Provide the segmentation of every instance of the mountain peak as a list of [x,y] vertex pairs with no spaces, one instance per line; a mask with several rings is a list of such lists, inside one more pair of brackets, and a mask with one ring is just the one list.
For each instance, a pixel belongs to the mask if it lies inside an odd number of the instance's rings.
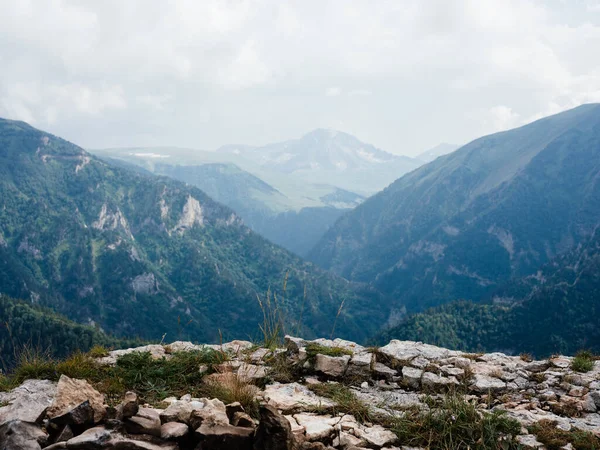
[[349,137],[358,140],[358,139],[351,135],[347,133],[337,130],[329,128],[317,128],[303,135],[301,139],[309,138],[326,139],[334,139],[337,137]]

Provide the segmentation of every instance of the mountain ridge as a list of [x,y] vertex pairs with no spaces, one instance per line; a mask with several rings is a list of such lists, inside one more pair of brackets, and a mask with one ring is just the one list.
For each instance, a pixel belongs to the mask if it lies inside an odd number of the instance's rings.
[[[310,254],[312,261],[349,279],[372,282],[386,293],[399,297],[398,307],[423,308],[457,298],[478,299],[496,285],[512,276],[529,274],[553,256],[589,234],[600,219],[592,206],[598,199],[597,169],[600,155],[600,105],[592,104],[543,119],[517,129],[482,137],[404,176],[338,220]],[[536,236],[532,230],[542,223],[549,228],[543,237]],[[549,219],[553,207],[562,213]]]
[[[264,297],[267,291],[276,292],[285,308],[298,313],[304,303],[305,330],[329,329],[342,300],[357,309],[344,311],[336,329],[341,333],[357,334],[363,339],[378,325],[364,323],[367,303],[382,301],[375,291],[327,274],[250,231],[230,209],[212,200],[202,190],[162,177],[151,177],[107,164],[67,141],[23,124],[2,119],[0,125],[0,292],[45,305],[81,322],[94,323],[119,336],[123,335],[158,338],[165,332],[216,341],[219,327],[226,335],[245,336],[257,332],[257,322],[263,318],[255,296]],[[282,291],[283,280],[287,278],[287,292]],[[226,299],[228,303],[225,309],[221,302]]]

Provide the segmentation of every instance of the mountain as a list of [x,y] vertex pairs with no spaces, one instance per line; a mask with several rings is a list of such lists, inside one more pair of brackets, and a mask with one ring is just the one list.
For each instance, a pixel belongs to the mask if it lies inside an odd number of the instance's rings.
[[360,141],[351,135],[337,131],[318,129],[298,139],[258,147],[246,145],[226,145],[214,152],[172,147],[95,149],[93,153],[113,163],[118,159],[139,166],[152,173],[168,176],[200,188],[216,200],[232,208],[250,228],[275,243],[301,256],[306,256],[339,217],[362,202],[366,196],[379,191],[401,175],[424,163],[420,160],[390,154]]
[[[341,215],[362,202],[364,198],[357,194],[329,186],[323,186],[315,206],[294,207],[294,201],[264,181],[232,164],[207,164],[199,166],[174,166],[160,163],[155,166],[155,172],[197,186],[213,198],[233,209],[251,229],[277,244],[302,256],[306,255],[329,228]],[[314,186],[313,193],[320,187]]]
[[[533,276],[513,280],[498,293],[495,303],[477,304],[465,301],[447,304],[412,316],[398,326],[386,331],[380,338],[382,342],[392,339],[418,339],[428,343],[472,351],[506,351],[513,353],[527,352],[543,357],[563,352],[573,354],[584,348],[600,353],[600,228],[594,234],[590,240],[577,246],[565,254],[555,258]],[[507,303],[507,291],[511,294],[511,303]],[[517,291],[525,292],[522,296],[514,296]]]
[[534,274],[545,263],[589,238],[600,222],[600,105],[590,104],[540,120],[520,128],[483,137],[406,175],[341,218],[314,248],[310,258],[323,267],[350,279],[370,282],[395,299],[395,311],[390,318],[390,324],[398,320],[406,311],[413,312],[458,299],[479,300],[487,298],[510,279]]
[[333,185],[354,192],[369,194],[377,192],[402,175],[418,167],[422,162],[409,157],[390,154],[360,140],[349,134],[333,130],[317,129],[297,139],[257,147],[229,145],[220,148],[216,151],[221,154],[235,155],[251,161],[263,168],[286,174],[292,174],[310,183]]
[[424,162],[425,163],[431,162],[441,156],[451,153],[461,147],[459,145],[446,143],[442,143],[416,156],[416,159]]
[[268,290],[272,306],[276,294],[278,304],[289,319],[287,325],[321,335],[331,333],[333,326],[339,335],[363,339],[382,322],[385,308],[384,298],[375,291],[326,273],[254,233],[228,208],[214,201],[200,189],[163,177],[151,176],[111,165],[89,154],[79,147],[21,122],[0,119],[0,292],[48,307],[79,322],[92,324],[118,336],[137,336],[147,339],[186,337],[215,342],[221,332],[227,337],[245,337],[253,335],[263,317],[257,296],[265,303]]
[[[163,175],[188,183],[201,189],[214,199],[233,209],[251,229],[277,244],[301,256],[305,256],[327,230],[341,215],[362,202],[364,198],[358,194],[328,185],[312,185],[302,182],[272,180],[278,184],[279,189],[230,162],[219,163],[209,162],[198,164],[196,159],[181,161],[181,154],[175,154],[176,163],[163,162],[171,158],[172,153],[167,150],[158,150],[161,154],[148,151],[138,151],[112,149],[94,151],[107,162],[151,174]],[[203,152],[199,152],[194,158],[203,158]]]

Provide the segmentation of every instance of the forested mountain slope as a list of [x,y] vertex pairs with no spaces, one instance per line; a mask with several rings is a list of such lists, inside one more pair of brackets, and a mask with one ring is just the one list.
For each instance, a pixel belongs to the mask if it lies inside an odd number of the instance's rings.
[[[463,301],[440,306],[412,316],[398,326],[386,331],[380,338],[382,342],[388,339],[418,339],[425,342],[473,351],[506,351],[511,353],[530,352],[538,356],[547,356],[554,353],[575,353],[582,348],[600,352],[600,228],[589,241],[554,259],[535,275],[512,281],[495,294],[496,303],[478,304]],[[505,303],[510,298],[513,304],[499,304],[498,298],[503,298]]]
[[[217,341],[220,330],[228,338],[253,336],[262,317],[256,296],[264,297],[268,289],[278,293],[278,300],[294,328],[304,327],[305,333],[330,334],[340,304],[345,304],[336,326],[336,333],[360,340],[378,328],[385,314],[383,298],[372,289],[360,287],[318,269],[250,231],[230,209],[214,201],[199,189],[166,178],[152,177],[109,165],[70,143],[21,122],[0,120],[0,292],[52,308],[79,322],[93,323],[117,335],[159,339],[165,334],[172,339],[184,337],[208,341]],[[282,292],[287,273],[286,290]]]
[[396,318],[405,310],[415,311],[458,299],[476,300],[485,299],[510,279],[533,274],[545,263],[588,239],[600,221],[600,105],[589,104],[533,123],[520,128],[483,137],[406,175],[340,219],[315,247],[311,255],[313,261],[350,279],[371,282],[396,299]]

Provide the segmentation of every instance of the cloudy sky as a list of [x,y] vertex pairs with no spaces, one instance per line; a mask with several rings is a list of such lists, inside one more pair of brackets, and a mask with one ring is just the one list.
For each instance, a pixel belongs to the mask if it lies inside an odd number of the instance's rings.
[[480,135],[515,126],[586,102],[600,102],[600,0],[388,0],[215,1],[211,0],[139,1],[0,0],[0,117],[21,119],[87,147],[173,145],[209,149],[228,143],[260,144],[297,137],[317,127],[340,129],[391,152],[414,155],[441,142],[464,143]]

